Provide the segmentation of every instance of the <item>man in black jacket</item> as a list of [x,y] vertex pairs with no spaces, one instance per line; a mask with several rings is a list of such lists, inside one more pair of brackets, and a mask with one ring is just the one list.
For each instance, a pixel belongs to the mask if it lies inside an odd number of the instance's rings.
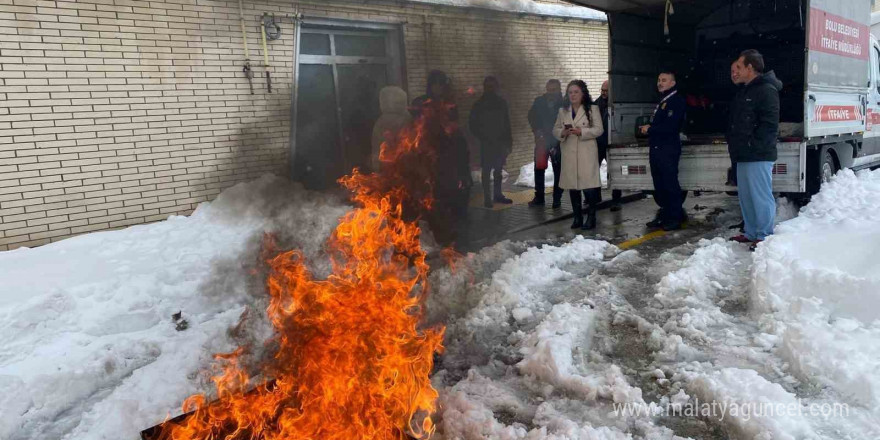
[[549,158],[554,174],[553,201],[552,208],[561,208],[561,197],[564,189],[559,188],[559,181],[561,173],[561,153],[558,140],[553,136],[553,130],[560,108],[562,108],[563,100],[560,80],[551,78],[546,85],[546,93],[536,98],[528,113],[528,120],[535,139],[535,194],[533,200],[529,202],[529,206],[545,206],[545,168],[539,168],[539,162],[547,163]]
[[772,188],[772,167],[777,158],[777,142],[780,108],[779,93],[783,86],[772,71],[764,73],[765,67],[763,57],[757,50],[747,50],[741,53],[733,68],[735,72],[734,77],[742,86],[732,101],[728,129],[726,136],[732,161],[736,166],[737,182],[745,233],[731,239],[735,241],[752,244],[751,249],[773,232],[776,209]]
[[662,97],[653,114],[651,124],[640,127],[641,133],[649,135],[649,161],[654,187],[654,199],[660,208],[656,218],[646,225],[652,228],[661,227],[667,231],[680,229],[685,217],[682,192],[678,179],[679,165],[681,150],[680,132],[685,118],[686,100],[678,91],[674,73],[669,70],[659,73],[657,86]]
[[[498,80],[492,76],[487,76],[484,81],[484,92],[480,99],[475,103],[470,113],[469,126],[471,132],[480,142],[482,174],[482,182],[484,193],[484,206],[491,208],[494,202],[506,204],[514,203],[511,199],[505,197],[502,192],[502,169],[512,148],[512,132],[507,102],[498,94],[500,87]],[[494,181],[494,193],[490,187],[490,173]]]

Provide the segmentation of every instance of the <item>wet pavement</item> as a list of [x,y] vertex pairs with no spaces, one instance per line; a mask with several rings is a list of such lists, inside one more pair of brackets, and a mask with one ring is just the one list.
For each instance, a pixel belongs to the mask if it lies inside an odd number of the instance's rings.
[[[602,203],[597,214],[597,229],[590,231],[570,230],[572,212],[567,193],[563,197],[562,208],[552,209],[549,202],[551,198],[547,195],[548,204],[544,207],[529,207],[525,201],[499,209],[488,209],[471,205],[467,220],[456,241],[455,248],[460,252],[473,252],[504,240],[536,242],[555,242],[561,240],[569,240],[576,235],[605,240],[617,245],[645,236],[653,231],[645,226],[656,214],[657,207],[652,197],[639,193],[624,193],[622,210],[611,212],[611,191],[604,190]],[[684,230],[667,233],[652,234],[649,238],[658,235],[666,236],[663,241],[668,246],[704,232],[707,228],[716,226],[715,219],[720,215],[731,218],[730,224],[736,223],[739,210],[737,197],[721,193],[703,193],[697,198],[691,192],[684,204],[689,220]],[[531,199],[532,191],[528,189],[527,200]],[[506,195],[514,199],[511,192],[505,191]]]

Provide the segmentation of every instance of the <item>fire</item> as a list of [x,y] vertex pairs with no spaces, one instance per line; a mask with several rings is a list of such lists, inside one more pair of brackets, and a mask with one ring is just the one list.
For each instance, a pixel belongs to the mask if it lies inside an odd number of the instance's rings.
[[267,440],[310,439],[330,440],[428,438],[435,429],[432,421],[437,395],[429,381],[434,355],[442,350],[443,328],[420,329],[425,297],[428,290],[426,254],[419,242],[420,231],[413,218],[431,206],[431,169],[436,153],[426,140],[434,130],[450,131],[448,121],[437,122],[436,114],[426,114],[400,136],[395,146],[382,145],[383,171],[379,174],[365,175],[355,170],[339,182],[352,192],[357,208],[345,215],[327,243],[333,271],[327,279],[314,279],[299,251],[280,252],[267,259],[270,270],[267,283],[271,301],[267,311],[276,333],[270,342],[276,346],[274,359],[262,366],[255,380],[241,366],[242,349],[215,356],[223,366],[223,373],[213,377],[219,399],[210,403],[204,395],[191,396],[183,404],[183,412],[192,412],[182,423],[166,422],[158,438],[178,440]]

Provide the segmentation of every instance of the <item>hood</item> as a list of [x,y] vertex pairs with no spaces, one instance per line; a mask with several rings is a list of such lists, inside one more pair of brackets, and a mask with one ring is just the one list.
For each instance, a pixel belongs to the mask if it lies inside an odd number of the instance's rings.
[[402,88],[395,86],[388,86],[381,89],[379,96],[380,106],[382,114],[400,114],[407,113],[408,95]]
[[767,83],[773,86],[777,91],[781,91],[783,84],[776,76],[774,71],[772,70],[756,78],[750,85],[754,84],[755,85],[763,83]]

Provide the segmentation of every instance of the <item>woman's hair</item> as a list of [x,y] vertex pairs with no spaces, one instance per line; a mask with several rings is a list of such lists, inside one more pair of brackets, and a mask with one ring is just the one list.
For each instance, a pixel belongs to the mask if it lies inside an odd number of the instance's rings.
[[590,126],[593,126],[591,107],[593,105],[593,101],[587,87],[586,83],[581,80],[572,80],[567,86],[565,90],[564,107],[570,111],[572,104],[568,95],[568,91],[572,86],[576,86],[580,88],[583,96],[581,104],[584,108]]

